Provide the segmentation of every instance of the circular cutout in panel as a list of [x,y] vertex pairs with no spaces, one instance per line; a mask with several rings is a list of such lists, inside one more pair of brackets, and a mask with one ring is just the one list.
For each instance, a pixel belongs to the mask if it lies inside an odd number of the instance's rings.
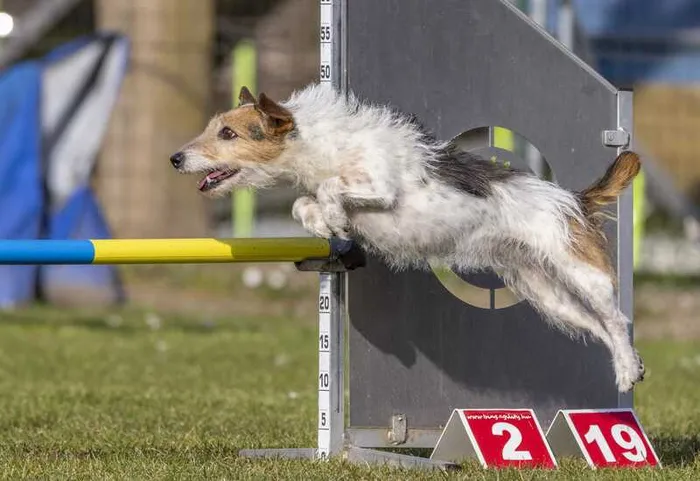
[[[545,180],[555,181],[554,173],[544,157],[534,145],[521,135],[504,127],[481,127],[462,133],[451,141],[462,150],[467,151],[483,159],[508,167],[533,173]],[[497,273],[490,269],[478,272],[462,273],[453,268],[431,261],[430,265],[434,273],[443,286],[453,295],[469,305],[484,309],[503,309],[517,304],[521,301],[511,290],[507,288]]]

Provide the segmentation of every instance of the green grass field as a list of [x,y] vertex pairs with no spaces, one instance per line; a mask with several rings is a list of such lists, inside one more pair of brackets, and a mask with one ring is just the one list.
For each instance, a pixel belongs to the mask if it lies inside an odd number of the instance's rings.
[[639,387],[635,407],[665,466],[662,470],[591,471],[578,461],[563,462],[558,472],[526,471],[485,471],[471,463],[461,471],[446,474],[304,461],[254,461],[236,457],[240,448],[273,447],[306,447],[315,445],[315,320],[296,321],[283,318],[200,318],[194,315],[180,318],[133,309],[122,311],[85,311],[37,307],[0,314],[0,477],[10,479],[295,479],[382,479],[650,479],[695,480],[700,479],[700,344],[665,341],[645,341],[639,345],[648,367],[648,379]]

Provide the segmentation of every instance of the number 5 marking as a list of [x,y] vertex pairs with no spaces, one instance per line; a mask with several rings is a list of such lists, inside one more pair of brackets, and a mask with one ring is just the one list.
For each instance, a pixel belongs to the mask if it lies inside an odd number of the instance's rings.
[[519,447],[522,441],[522,436],[519,430],[511,424],[503,422],[497,422],[492,427],[492,434],[496,436],[502,436],[506,433],[510,435],[503,448],[502,455],[504,460],[513,461],[527,461],[532,460],[532,456],[530,452],[525,450],[518,450]]

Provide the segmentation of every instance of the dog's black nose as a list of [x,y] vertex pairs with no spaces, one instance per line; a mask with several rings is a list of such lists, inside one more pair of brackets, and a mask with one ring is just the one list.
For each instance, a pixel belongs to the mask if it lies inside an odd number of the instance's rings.
[[170,157],[171,164],[176,168],[180,168],[183,164],[185,159],[185,154],[182,152],[177,152]]

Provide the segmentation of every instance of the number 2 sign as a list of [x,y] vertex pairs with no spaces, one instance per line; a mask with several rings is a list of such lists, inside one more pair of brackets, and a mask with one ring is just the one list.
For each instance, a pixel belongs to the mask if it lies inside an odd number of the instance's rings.
[[476,457],[484,467],[525,467],[556,468],[556,462],[546,440],[534,413],[531,409],[464,409],[454,410],[431,456],[433,460],[457,462]]
[[563,410],[558,412],[547,434],[547,438],[557,456],[583,456],[591,467],[626,467],[659,466],[660,462],[634,412],[629,409],[607,409],[605,410]]

